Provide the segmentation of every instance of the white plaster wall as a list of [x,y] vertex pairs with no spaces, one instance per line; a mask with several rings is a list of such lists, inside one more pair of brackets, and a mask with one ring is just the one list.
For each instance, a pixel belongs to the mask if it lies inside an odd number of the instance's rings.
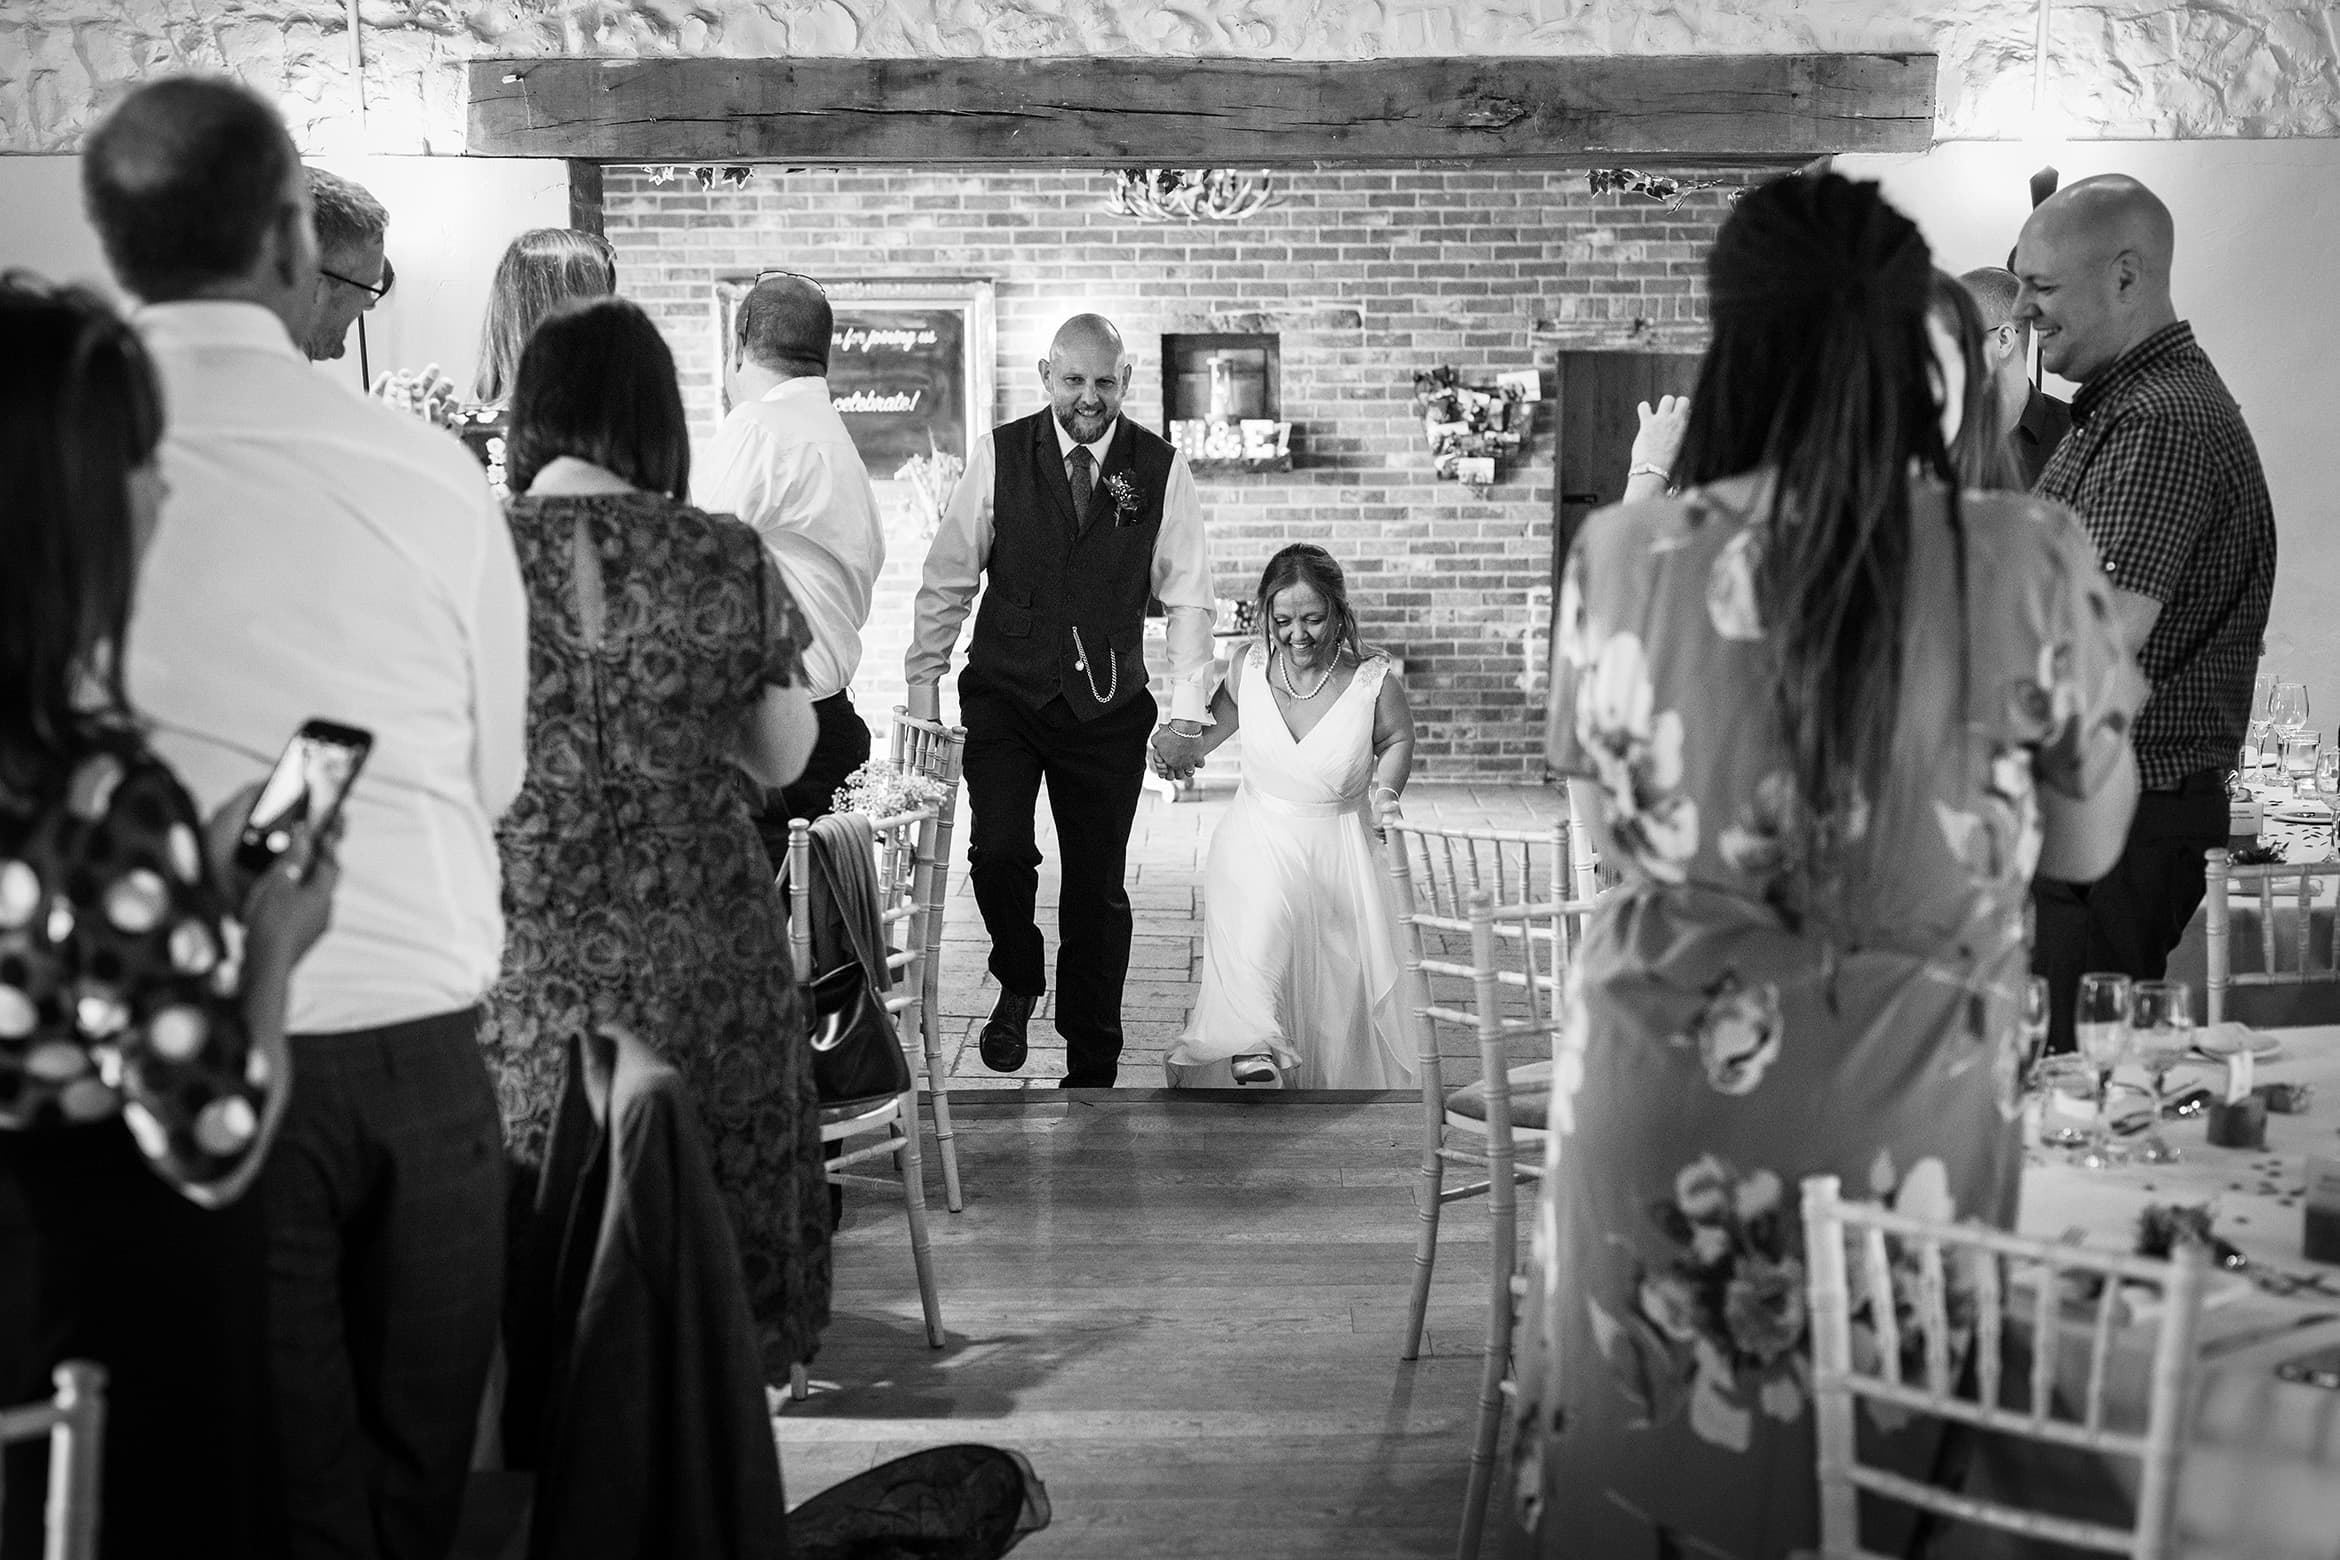
[[1914,158],[1841,157],[1834,166],[1852,176],[1880,178],[1891,198],[1922,225],[1941,265],[1954,271],[2004,262],[2028,207],[2027,178],[2045,161],[2067,182],[2094,173],[2125,172],[2141,179],[2170,205],[2178,232],[2172,285],[2176,302],[2242,408],[2265,466],[2278,521],[2280,559],[2268,640],[2269,664],[2310,682],[2317,725],[2329,734],[2340,722],[2340,501],[2334,453],[2335,408],[2340,408],[2340,310],[2333,306],[2340,238],[2340,139],[2039,145],[1950,144]]
[[[367,186],[392,213],[388,247],[398,272],[397,286],[366,320],[373,367],[418,367],[435,360],[467,391],[476,356],[477,334],[494,266],[511,237],[527,227],[567,225],[568,197],[566,165],[556,160],[377,157],[326,157],[319,162]],[[96,235],[83,217],[78,184],[78,156],[0,156],[0,270],[23,265],[55,281],[83,281],[115,294]],[[348,357],[322,371],[357,379],[356,334],[352,332]]]
[[[455,152],[463,145],[463,61],[478,55],[970,56],[1127,55],[1347,58],[1425,54],[1572,55],[1926,49],[1941,55],[1940,130],[1945,137],[2009,138],[2033,128],[2033,70],[2041,5],[2051,18],[2045,75],[2050,116],[2069,134],[2121,138],[2340,135],[2340,38],[2327,0],[1407,0],[353,0],[8,0],[0,9],[0,152],[65,151],[124,84],[170,69],[230,70],[279,99],[308,151]],[[361,17],[362,101],[352,69],[348,16]]]

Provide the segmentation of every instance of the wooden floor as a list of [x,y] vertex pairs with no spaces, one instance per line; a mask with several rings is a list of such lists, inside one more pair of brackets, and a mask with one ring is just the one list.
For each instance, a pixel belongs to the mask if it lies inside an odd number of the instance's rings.
[[1419,1098],[1393,1094],[1196,1094],[1128,1090],[966,1098],[958,1109],[966,1211],[949,1215],[933,1188],[930,1226],[949,1345],[925,1348],[899,1201],[856,1190],[837,1244],[835,1316],[812,1371],[815,1393],[775,1422],[791,1503],[893,1455],[954,1441],[1020,1448],[1048,1486],[1055,1522],[1018,1549],[1018,1556],[1291,1560],[1451,1555],[1465,1480],[1487,1287],[1487,1215],[1477,1199],[1448,1209],[1423,1359],[1398,1361],[1415,1227],[1411,1196]]

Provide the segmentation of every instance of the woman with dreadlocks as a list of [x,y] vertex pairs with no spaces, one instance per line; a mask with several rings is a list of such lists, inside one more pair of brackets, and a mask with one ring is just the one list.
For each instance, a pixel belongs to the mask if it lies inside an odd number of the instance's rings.
[[[1958,342],[1928,321],[1931,257],[1916,228],[1868,185],[1825,174],[1788,177],[1749,193],[1722,227],[1708,261],[1713,326],[1675,473],[1682,491],[1596,513],[1570,549],[1561,592],[1551,753],[1622,884],[1593,916],[1562,1008],[1547,1177],[1533,1235],[1535,1282],[1520,1340],[1522,1554],[1776,1558],[1816,1543],[1814,1443],[1798,1180],[1816,1172],[1915,1214],[2009,1225],[2017,1211],[2017,1023],[2026,970],[2023,904],[2033,871],[2091,881],[2117,856],[2136,793],[2126,731],[2144,688],[2115,636],[2107,590],[2084,533],[2064,510],[2012,494],[1962,490],[1952,449],[1967,396]],[[1862,1424],[1888,1458],[1922,1476],[1937,1449],[1919,1430]]]

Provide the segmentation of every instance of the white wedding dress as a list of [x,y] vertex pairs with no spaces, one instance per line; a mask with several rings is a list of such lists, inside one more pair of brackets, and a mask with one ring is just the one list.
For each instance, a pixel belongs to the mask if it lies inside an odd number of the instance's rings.
[[1412,1086],[1416,1071],[1402,1021],[1383,853],[1367,822],[1375,705],[1389,660],[1369,658],[1316,726],[1295,742],[1269,686],[1265,647],[1250,647],[1236,698],[1244,742],[1241,787],[1213,837],[1206,863],[1204,961],[1199,999],[1186,1030],[1166,1058],[1173,1086],[1232,1087],[1230,1058],[1271,1053],[1287,1088],[1375,1089]]

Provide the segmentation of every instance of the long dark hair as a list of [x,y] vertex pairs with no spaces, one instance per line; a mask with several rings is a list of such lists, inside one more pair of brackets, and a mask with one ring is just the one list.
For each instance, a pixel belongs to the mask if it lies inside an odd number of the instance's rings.
[[482,402],[502,402],[514,394],[516,372],[527,342],[541,320],[562,303],[614,294],[617,282],[613,247],[600,235],[568,228],[541,228],[525,231],[510,243],[498,264],[483,322],[474,398]]
[[1714,334],[1702,364],[1677,471],[1693,485],[1760,470],[1775,474],[1762,526],[1756,600],[1776,659],[1776,711],[1810,827],[1804,859],[1812,866],[1830,836],[1829,816],[1876,792],[1886,763],[1901,674],[1912,469],[1935,474],[1956,490],[1929,383],[1925,317],[1933,272],[1928,247],[1914,224],[1886,203],[1875,185],[1823,174],[1782,177],[1746,194],[1720,232],[1707,260]]
[[1271,557],[1261,576],[1256,599],[1259,632],[1272,653],[1272,606],[1275,596],[1294,585],[1305,584],[1318,594],[1333,611],[1335,647],[1348,651],[1361,663],[1368,652],[1361,638],[1356,616],[1348,600],[1344,572],[1336,560],[1323,547],[1303,543],[1286,546]]
[[152,460],[164,429],[161,400],[145,353],[133,333],[99,298],[77,290],[48,291],[18,272],[0,278],[0,395],[0,631],[0,783],[35,791],[73,759],[80,738],[94,722],[129,719],[121,668],[136,572],[129,473]]
[[690,484],[690,444],[672,356],[657,327],[636,304],[612,296],[558,307],[537,326],[521,356],[510,409],[508,444],[509,488],[523,494],[542,467],[563,454],[591,462],[645,491],[683,500]]
[[1965,370],[1959,430],[1950,443],[1950,460],[1960,483],[1969,490],[2022,492],[2027,487],[2006,430],[2000,427],[1995,380],[1983,352],[1985,328],[1978,304],[1966,286],[1946,272],[1935,271],[1930,291],[1929,316],[1956,341]]

